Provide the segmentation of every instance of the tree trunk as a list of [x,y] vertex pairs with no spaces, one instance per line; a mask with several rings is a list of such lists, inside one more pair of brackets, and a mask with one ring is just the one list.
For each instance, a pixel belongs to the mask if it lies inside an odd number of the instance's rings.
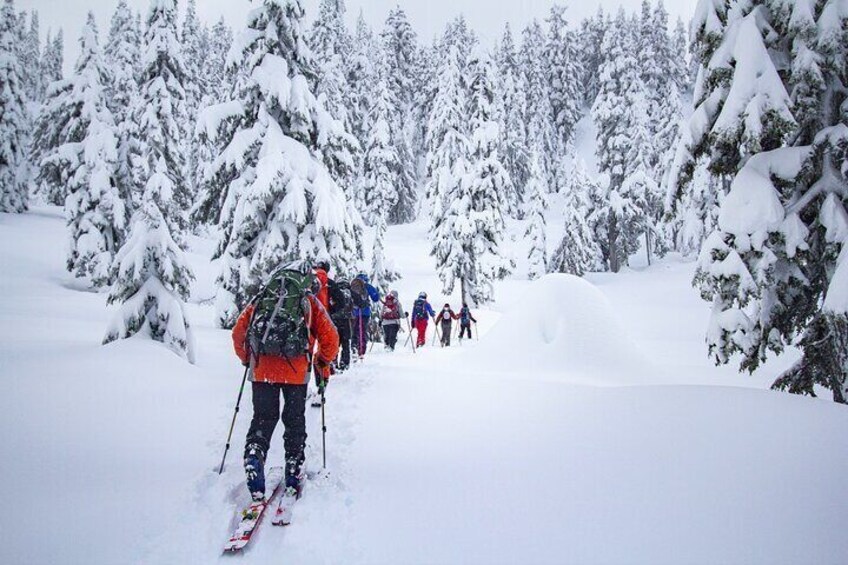
[[461,292],[461,297],[463,304],[468,303],[468,298],[466,294],[466,282],[464,277],[463,276],[460,280]]
[[611,213],[609,222],[608,231],[609,258],[610,270],[614,273],[619,272],[620,268],[618,245],[618,241],[617,218]]
[[647,261],[649,267],[652,261],[651,260],[651,247],[650,234],[650,230],[645,230],[645,239],[646,249]]

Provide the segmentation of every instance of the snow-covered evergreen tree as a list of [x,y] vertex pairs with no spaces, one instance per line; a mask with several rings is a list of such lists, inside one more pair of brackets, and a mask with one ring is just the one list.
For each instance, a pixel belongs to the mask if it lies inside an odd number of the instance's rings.
[[475,303],[487,302],[493,299],[493,282],[507,276],[513,267],[503,243],[505,227],[503,216],[506,206],[504,195],[514,192],[511,179],[501,161],[498,148],[500,126],[497,122],[498,113],[496,92],[497,75],[494,63],[486,52],[479,46],[470,54],[467,66],[468,86],[469,159],[466,178],[463,183],[463,196],[469,199],[467,212],[470,223],[471,233],[461,232],[460,237],[468,238],[467,245],[470,249],[473,276],[465,279],[463,296],[470,296]]
[[185,178],[188,195],[194,195],[198,192],[200,183],[200,165],[198,161],[201,143],[199,137],[194,135],[194,126],[205,95],[211,86],[204,72],[204,62],[210,54],[208,33],[198,19],[195,0],[188,0],[180,34],[181,54],[184,74],[181,80],[185,96],[184,103],[185,123],[179,125],[182,131],[181,136],[186,163]]
[[[234,78],[232,72],[227,68],[226,61],[228,52],[233,42],[233,31],[227,24],[222,16],[209,32],[208,53],[204,61],[203,73],[206,78],[208,93],[208,97],[203,97],[201,101],[212,101],[216,103],[227,99],[231,92]],[[201,108],[209,105],[202,102]]]
[[372,225],[385,224],[398,199],[396,184],[398,177],[402,173],[393,137],[400,134],[391,130],[392,119],[397,108],[388,85],[388,70],[384,60],[378,62],[376,88],[372,95],[372,102],[369,114],[369,136],[366,147],[362,175],[362,189],[365,196],[363,215],[368,223]]
[[608,16],[604,13],[603,8],[599,6],[596,15],[583,21],[578,35],[578,59],[582,62],[583,70],[583,99],[590,104],[594,101],[600,88],[599,77],[599,71],[605,55],[602,49],[602,44],[607,28],[610,24]]
[[374,39],[373,33],[366,23],[362,12],[360,12],[355,31],[351,41],[351,54],[347,76],[350,91],[347,97],[348,103],[347,109],[350,126],[350,131],[356,138],[362,148],[367,147],[369,115],[371,103],[371,97],[376,87],[375,80],[374,54],[378,52],[380,47]]
[[141,197],[138,209],[133,216],[131,234],[116,256],[113,276],[115,281],[109,296],[109,304],[121,304],[107,330],[104,343],[140,335],[163,343],[176,353],[193,363],[195,358],[193,337],[184,304],[189,297],[189,286],[193,277],[182,251],[171,235],[171,229],[163,211],[169,209],[175,187],[166,160],[163,155],[156,163]]
[[773,387],[815,396],[818,387],[829,390],[836,402],[848,401],[848,217],[848,116],[845,111],[845,82],[848,65],[848,13],[838,0],[818,2],[763,2],[739,4],[726,11],[724,5],[702,0],[697,7],[694,29],[702,68],[695,94],[698,106],[678,152],[679,173],[671,187],[685,194],[694,172],[692,161],[707,155],[712,174],[731,181],[731,189],[721,203],[717,228],[702,246],[695,280],[704,298],[714,303],[708,333],[709,351],[717,363],[727,363],[734,354],[741,354],[741,369],[754,371],[771,353],[780,354],[790,343],[799,346],[804,355],[776,381]]
[[[146,187],[152,175],[166,174],[170,180],[172,197],[160,203],[162,215],[171,230],[171,236],[179,243],[187,226],[187,214],[193,200],[187,174],[185,147],[187,118],[185,84],[187,77],[177,32],[177,13],[175,0],[151,0],[150,10],[147,15],[141,59],[140,92],[139,104],[134,118],[139,127],[140,152],[142,157],[134,165],[133,178],[141,179]],[[158,171],[160,161],[164,161],[166,168],[165,173]]]
[[532,151],[536,152],[545,181],[545,186],[554,192],[557,188],[556,170],[561,157],[559,139],[555,125],[546,65],[546,43],[544,34],[538,21],[534,20],[523,32],[523,40],[521,52],[521,65],[527,102],[526,112],[527,120],[527,142]]
[[416,192],[418,156],[415,151],[414,140],[416,133],[416,93],[421,88],[419,50],[416,36],[403,9],[398,6],[390,11],[381,35],[383,48],[386,52],[390,90],[398,108],[398,113],[393,117],[392,128],[403,135],[396,136],[395,146],[402,168],[397,189],[399,198],[396,205],[389,217],[390,223],[405,223],[414,219],[418,202]]
[[13,0],[5,0],[0,15],[0,212],[24,212],[28,207],[28,170],[25,153],[29,137],[29,122],[26,105],[25,80],[18,56],[18,42],[17,18]]
[[350,101],[346,70],[351,61],[352,50],[351,39],[344,23],[344,17],[346,10],[344,0],[320,0],[317,15],[308,39],[316,60],[318,76],[316,91],[332,115],[343,123],[346,129],[350,130],[350,121],[348,109]]
[[[489,57],[478,48],[469,55],[467,83],[462,79],[460,45],[452,44],[440,73],[439,86],[428,131],[433,149],[430,154],[431,182],[430,192],[434,195],[432,241],[431,254],[435,257],[444,292],[450,294],[459,282],[463,302],[481,304],[493,300],[493,282],[507,275],[511,269],[511,262],[505,258],[502,244],[503,222],[501,189],[510,181],[497,156],[498,124],[492,120],[496,111],[494,89],[494,67]],[[465,132],[470,127],[470,137]]]
[[592,108],[592,116],[597,128],[596,151],[601,172],[609,176],[608,194],[605,200],[610,209],[603,213],[595,210],[596,221],[605,220],[606,242],[600,245],[611,270],[616,273],[635,247],[635,239],[642,233],[634,230],[645,222],[634,222],[633,217],[645,213],[644,209],[638,210],[645,200],[632,195],[637,186],[626,182],[633,174],[642,177],[651,173],[648,152],[651,141],[646,122],[648,104],[643,83],[636,66],[632,34],[622,8],[615,20],[607,29],[602,46],[606,56],[600,70],[600,89]]
[[529,151],[527,143],[526,120],[526,98],[522,76],[510,28],[507,23],[498,51],[498,65],[500,102],[501,106],[501,131],[500,156],[512,182],[509,186],[512,190],[507,193],[504,200],[505,207],[504,211],[519,219],[523,216],[523,191],[529,177]]
[[678,17],[670,42],[671,72],[671,76],[678,91],[682,93],[685,92],[691,92],[695,77],[691,71],[693,64],[693,57],[691,57],[689,50],[689,44],[687,31],[682,19]]
[[546,60],[551,104],[554,123],[561,147],[565,147],[571,142],[574,128],[581,117],[581,102],[582,98],[581,85],[582,70],[577,59],[575,49],[575,35],[569,30],[565,14],[566,10],[564,6],[556,4],[551,9],[547,21],[549,29],[546,53]]
[[455,192],[466,170],[469,149],[467,136],[466,103],[467,99],[463,79],[463,66],[458,46],[452,46],[442,64],[438,80],[438,88],[428,126],[428,146],[427,161],[428,173],[427,196],[434,214],[438,215],[442,213],[448,200],[447,194]]
[[[203,114],[204,110],[231,98],[235,77],[236,67],[226,65],[227,56],[233,41],[233,32],[221,17],[209,33],[207,53],[204,63],[203,71],[208,87],[200,103],[198,118]],[[220,221],[225,194],[222,183],[206,182],[210,176],[209,169],[222,148],[206,136],[201,123],[193,130],[197,140],[197,162],[196,177],[198,185],[197,199],[191,211],[190,217],[193,226],[206,225],[217,225]]]
[[530,279],[536,279],[546,274],[548,259],[547,254],[546,221],[544,214],[546,207],[546,196],[549,190],[546,185],[546,178],[541,168],[539,156],[534,153],[531,157],[531,163],[530,176],[525,194],[525,201],[526,215],[528,223],[525,236],[530,242],[528,275]]
[[49,87],[52,82],[63,79],[64,53],[64,34],[61,27],[52,39],[49,32],[42,55],[41,68],[45,89]]
[[30,24],[29,29],[25,36],[25,40],[21,48],[20,64],[24,73],[26,95],[28,100],[35,102],[41,101],[44,91],[43,77],[40,71],[41,53],[39,13],[32,9],[30,17]]
[[94,13],[90,12],[80,40],[81,53],[75,65],[74,74],[63,86],[61,95],[52,99],[46,115],[64,126],[55,138],[62,141],[46,157],[42,163],[60,169],[56,174],[66,184],[65,214],[70,235],[66,268],[77,277],[87,280],[97,288],[111,284],[113,258],[123,241],[127,218],[125,204],[116,182],[118,163],[118,151],[114,120],[108,105],[107,89],[110,83],[108,68],[100,53]]
[[587,272],[598,270],[601,266],[602,256],[589,221],[590,209],[590,195],[600,189],[588,174],[584,164],[580,161],[569,171],[567,184],[563,189],[565,196],[564,219],[564,236],[548,263],[548,271],[564,273],[580,276]]
[[139,154],[138,127],[133,115],[138,105],[138,84],[137,77],[140,66],[140,39],[134,15],[124,0],[120,0],[112,16],[109,37],[104,49],[104,57],[112,76],[109,102],[109,106],[114,118],[116,133],[118,140],[116,182],[122,197],[130,209],[134,208],[134,203],[140,196],[146,179],[132,177],[134,172],[140,171],[134,164],[141,158]]
[[347,135],[341,123],[333,119],[319,103],[310,87],[310,79],[316,75],[310,51],[306,48],[302,6],[297,0],[264,0],[250,15],[247,29],[238,37],[231,52],[233,63],[239,67],[235,99],[207,109],[201,120],[206,135],[213,139],[221,137],[223,149],[213,164],[211,182],[221,183],[225,201],[222,223],[223,238],[219,246],[222,270],[218,280],[218,321],[223,326],[231,326],[241,310],[265,278],[281,265],[295,261],[309,263],[319,257],[328,257],[339,273],[349,273],[361,257],[355,222],[350,215],[346,196],[324,164],[338,139]]

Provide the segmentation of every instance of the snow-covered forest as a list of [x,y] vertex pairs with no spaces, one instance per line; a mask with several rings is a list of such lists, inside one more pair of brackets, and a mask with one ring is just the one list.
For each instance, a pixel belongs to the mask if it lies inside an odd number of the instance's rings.
[[[575,370],[571,384],[589,385],[596,365],[569,367],[571,360],[611,355],[610,366],[640,374],[638,379],[601,378],[601,386],[704,384],[714,370],[723,386],[748,386],[741,371],[785,405],[751,403],[750,412],[783,420],[790,393],[848,404],[848,3],[844,0],[699,0],[691,21],[671,20],[661,0],[643,0],[640,11],[602,9],[587,19],[573,20],[565,3],[553,3],[546,17],[514,30],[507,23],[494,42],[484,41],[461,14],[446,14],[444,32],[432,39],[419,35],[400,3],[373,29],[361,13],[352,27],[344,0],[318,0],[311,15],[299,0],[254,0],[245,4],[243,25],[199,19],[195,0],[149,0],[149,5],[117,0],[105,30],[92,11],[82,29],[41,29],[38,12],[4,0],[0,14],[0,226],[5,238],[50,237],[50,258],[62,254],[63,286],[97,313],[96,345],[159,348],[163,344],[170,359],[155,366],[224,366],[231,350],[227,331],[258,289],[281,264],[329,261],[338,279],[366,273],[382,295],[399,285],[410,301],[424,283],[434,295],[493,315],[468,362],[500,372],[493,360],[516,343],[496,318],[523,328],[522,347],[534,336],[555,349],[559,365],[540,362],[541,374]],[[702,551],[714,562],[830,562],[843,540],[807,561],[796,545],[762,555]],[[836,432],[842,407],[820,402],[800,431],[777,426],[799,450],[804,438]],[[699,397],[687,406],[725,420],[729,432],[750,423],[717,399]],[[10,300],[28,286],[6,274],[0,304],[10,328],[24,316]],[[618,311],[634,308],[652,320],[634,323],[647,333],[632,341],[606,304],[608,296]],[[627,289],[651,289],[650,280],[671,297],[695,295],[694,303],[655,295],[650,308],[627,305]],[[691,316],[685,363],[672,334],[679,303]],[[845,456],[808,446],[813,466],[828,457],[830,479],[848,469]],[[193,512],[202,517],[234,496],[218,483]],[[664,555],[660,548],[641,555],[651,562],[686,562],[683,542]],[[63,248],[49,225],[14,223],[27,217],[38,223],[60,209]],[[406,357],[378,364],[379,370],[417,375]],[[386,549],[386,553],[363,551],[351,563],[411,556]],[[841,513],[823,502],[804,515],[815,522]],[[69,41],[79,42],[79,55],[67,74],[64,50]],[[597,555],[604,562],[644,562],[611,550]],[[705,364],[680,381],[655,375],[690,367]],[[354,429],[365,428],[351,399],[344,413]],[[20,367],[12,345],[0,355],[0,366]],[[764,502],[746,518],[789,511]],[[647,403],[655,408],[678,401],[663,390]],[[507,306],[521,301],[540,318],[521,317]],[[533,380],[544,413],[557,409]],[[458,561],[461,551],[413,556]],[[342,463],[336,491],[356,473]],[[586,332],[562,333],[575,319],[590,326]],[[524,548],[525,555],[547,562],[555,555]],[[798,472],[777,490],[809,481]],[[328,562],[346,562],[341,552],[319,554]],[[299,545],[300,563],[316,557]],[[155,562],[175,556],[151,550]],[[608,409],[590,393],[583,400]],[[727,439],[718,431],[701,442]],[[775,531],[794,531],[789,519]]]
[[[645,0],[639,13],[599,13],[583,21],[569,21],[566,8],[554,4],[547,18],[514,33],[507,24],[495,46],[482,44],[460,15],[430,44],[418,37],[400,6],[386,15],[384,28],[372,31],[361,16],[354,30],[346,28],[344,0],[323,0],[311,26],[297,1],[260,1],[241,30],[198,21],[194,2],[153,1],[143,16],[119,1],[107,33],[98,31],[93,14],[78,35],[82,50],[70,76],[62,77],[63,29],[41,41],[38,13],[17,12],[13,0],[3,7],[3,121],[2,210],[21,213],[35,200],[64,206],[68,228],[67,270],[123,307],[106,339],[145,331],[191,359],[191,328],[181,309],[192,275],[182,257],[187,233],[216,233],[219,268],[216,299],[220,326],[228,328],[259,283],[280,263],[329,258],[341,274],[368,271],[383,289],[394,276],[383,255],[385,227],[429,218],[432,260],[448,295],[458,285],[463,301],[484,305],[494,299],[493,282],[511,275],[536,278],[546,273],[618,272],[637,253],[650,260],[671,251],[700,256],[695,282],[715,311],[707,329],[710,353],[720,364],[741,353],[743,370],[755,368],[769,355],[800,344],[804,358],[774,385],[808,395],[821,385],[845,402],[848,359],[846,213],[845,11],[842,1],[700,2],[691,23],[670,22],[662,3]],[[506,224],[521,221],[530,246],[528,267],[517,274],[506,237]],[[591,164],[575,146],[577,125],[587,117],[595,130]],[[565,199],[553,242],[544,212],[554,197]],[[373,249],[364,249],[365,227],[377,229]]]

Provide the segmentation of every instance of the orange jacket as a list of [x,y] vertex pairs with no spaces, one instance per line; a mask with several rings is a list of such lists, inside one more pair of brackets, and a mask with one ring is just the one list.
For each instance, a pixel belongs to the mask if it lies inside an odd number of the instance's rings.
[[[308,380],[309,361],[306,355],[291,359],[270,355],[259,355],[251,377],[251,381],[279,384],[306,384]],[[318,341],[318,348],[314,358],[328,364],[336,359],[339,347],[339,337],[335,326],[323,306],[314,296],[310,295],[311,317],[309,343],[310,351],[315,351],[315,342]],[[244,364],[249,362],[249,354],[246,344],[247,331],[254,308],[251,304],[241,313],[232,333],[233,344],[237,355]],[[324,374],[325,379],[330,375]]]

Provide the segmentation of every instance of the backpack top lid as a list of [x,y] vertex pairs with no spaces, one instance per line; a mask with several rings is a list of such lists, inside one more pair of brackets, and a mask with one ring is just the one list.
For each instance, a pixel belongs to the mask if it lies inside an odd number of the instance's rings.
[[254,299],[254,309],[248,330],[248,345],[253,354],[280,356],[289,359],[306,355],[309,348],[309,330],[306,318],[312,308],[308,298],[313,293],[317,280],[313,274],[291,269],[281,269],[275,273]]

